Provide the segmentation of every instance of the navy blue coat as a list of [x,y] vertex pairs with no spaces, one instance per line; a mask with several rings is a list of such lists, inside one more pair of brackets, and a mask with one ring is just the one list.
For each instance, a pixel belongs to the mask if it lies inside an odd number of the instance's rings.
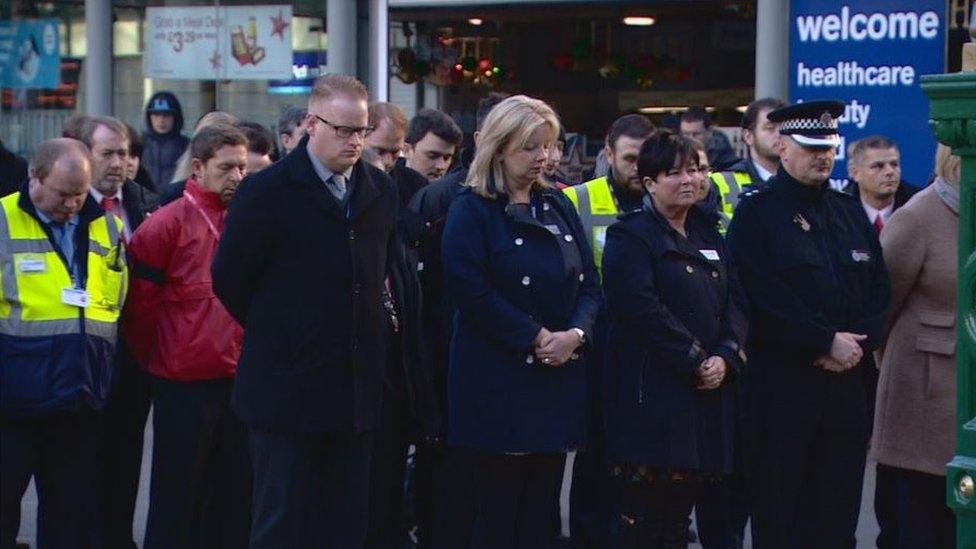
[[[692,207],[685,224],[688,239],[682,238],[654,209],[628,214],[608,229],[603,261],[603,278],[611,327],[607,367],[606,419],[608,454],[610,460],[704,471],[727,472],[731,470],[735,404],[735,385],[744,357],[742,350],[746,338],[745,298],[725,244],[707,215]],[[697,368],[708,356],[721,356],[729,369],[721,386],[713,390],[697,390]]]
[[477,195],[470,189],[461,190],[450,209],[444,233],[442,252],[446,288],[457,307],[451,344],[448,383],[449,417],[448,444],[491,452],[560,452],[584,444],[586,432],[586,396],[585,353],[578,352],[580,358],[557,368],[544,365],[533,355],[533,343],[542,326],[554,332],[579,327],[589,335],[602,299],[598,277],[584,231],[573,206],[560,191],[552,189],[533,192],[532,201],[536,207],[553,206],[570,227],[582,259],[582,272],[567,274],[559,238],[540,224],[521,223],[506,213],[507,195],[490,200]]
[[388,322],[381,297],[391,258],[396,254],[395,224],[398,204],[396,186],[386,174],[361,160],[354,165],[351,178],[354,184],[347,214],[315,172],[307,150],[307,136],[289,155],[268,168],[246,178],[233,198],[212,267],[214,293],[245,330],[232,399],[233,409],[248,427],[268,430],[310,433],[342,433],[371,431],[377,425],[387,363],[385,345]]

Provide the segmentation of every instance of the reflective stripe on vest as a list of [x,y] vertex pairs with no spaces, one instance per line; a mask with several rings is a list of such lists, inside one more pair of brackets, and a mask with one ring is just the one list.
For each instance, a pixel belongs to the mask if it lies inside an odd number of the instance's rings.
[[718,189],[721,203],[719,212],[720,218],[720,231],[723,235],[727,230],[744,187],[752,184],[752,181],[748,173],[742,172],[726,172],[713,172],[710,177],[712,181]]
[[67,267],[38,221],[18,206],[19,192],[0,200],[0,333],[20,337],[45,337],[83,333],[114,341],[116,337],[119,312],[126,293],[128,272],[124,260],[115,257],[123,253],[119,242],[120,222],[117,218],[98,217],[88,225],[87,275],[85,285],[90,304],[84,309],[62,303],[62,291],[73,284]]
[[606,229],[617,222],[619,212],[615,202],[606,177],[602,177],[580,185],[569,187],[563,190],[577,209],[583,226],[592,248],[596,267],[600,271],[602,267],[602,257],[605,244]]

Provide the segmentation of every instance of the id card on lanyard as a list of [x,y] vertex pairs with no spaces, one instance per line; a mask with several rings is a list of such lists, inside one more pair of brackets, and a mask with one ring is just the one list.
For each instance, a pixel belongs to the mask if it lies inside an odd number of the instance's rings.
[[210,233],[214,236],[215,239],[219,240],[220,236],[215,226],[211,220],[206,214],[193,195],[189,192],[185,192],[184,195],[191,204],[202,217],[206,223]]

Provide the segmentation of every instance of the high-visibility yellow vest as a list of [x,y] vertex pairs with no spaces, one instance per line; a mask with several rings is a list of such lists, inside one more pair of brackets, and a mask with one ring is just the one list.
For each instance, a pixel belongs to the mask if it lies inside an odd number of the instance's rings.
[[604,176],[579,185],[567,187],[563,191],[573,204],[579,215],[593,251],[596,268],[602,273],[602,257],[606,239],[607,228],[617,222],[617,218],[620,213],[612,192],[608,179]]
[[723,172],[713,172],[710,176],[712,182],[718,189],[721,201],[719,213],[720,217],[720,223],[719,230],[723,235],[727,230],[732,218],[740,196],[744,191],[746,186],[753,184],[751,178],[748,173],[742,172],[737,172],[725,171]]
[[[2,408],[51,408],[51,402],[73,398],[71,392],[81,392],[91,397],[96,408],[106,394],[118,331],[118,320],[128,287],[128,270],[120,237],[123,222],[116,217],[101,213],[78,226],[78,231],[87,231],[87,241],[76,234],[76,254],[87,250],[84,265],[79,265],[82,288],[87,292],[88,306],[82,307],[64,303],[62,292],[75,286],[68,266],[48,236],[42,223],[20,205],[21,195],[17,193],[0,199],[0,361],[6,361],[0,382],[4,384]],[[52,370],[31,376],[28,370],[33,368]],[[46,349],[43,353],[23,351],[31,349]],[[92,202],[87,208],[99,208]],[[57,379],[47,379],[47,373]],[[46,381],[51,387],[41,387]],[[61,354],[79,356],[55,356]]]

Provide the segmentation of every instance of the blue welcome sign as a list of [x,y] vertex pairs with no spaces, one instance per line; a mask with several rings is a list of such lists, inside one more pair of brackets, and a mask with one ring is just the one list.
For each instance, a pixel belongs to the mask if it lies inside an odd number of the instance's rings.
[[60,71],[61,67],[58,19],[33,19],[31,20],[0,20],[0,87],[22,89],[50,89],[58,87],[60,83]]
[[881,134],[895,141],[901,150],[902,178],[918,187],[924,183],[932,171],[936,143],[928,126],[928,102],[920,88],[920,76],[945,72],[946,28],[946,4],[944,0],[850,0],[844,3],[833,0],[791,0],[790,98],[792,102],[822,99],[837,99],[845,102],[847,107],[840,121],[840,132],[843,138],[831,182],[836,189],[847,185],[846,144],[871,134]]

